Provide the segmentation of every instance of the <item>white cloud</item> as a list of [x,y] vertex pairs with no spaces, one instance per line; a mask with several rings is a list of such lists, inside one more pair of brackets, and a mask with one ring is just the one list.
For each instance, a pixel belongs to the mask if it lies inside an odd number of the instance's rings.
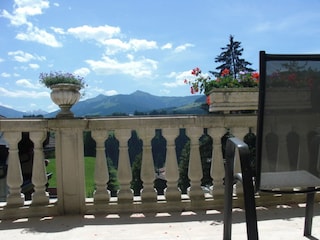
[[106,92],[105,90],[105,95],[110,96],[116,95],[119,93],[115,90],[107,90]]
[[191,70],[186,71],[177,73],[176,72],[172,72],[166,77],[171,78],[175,79],[171,82],[165,82],[162,84],[166,87],[172,88],[181,86],[185,85],[184,80],[186,79],[191,80],[195,77],[191,74]]
[[29,27],[26,33],[19,33],[16,35],[16,39],[27,41],[37,42],[48,46],[55,47],[61,47],[62,45],[55,37],[55,36],[49,33],[42,29],[40,29],[37,27]]
[[52,103],[51,104],[47,106],[47,110],[50,112],[58,110],[59,108],[56,104]]
[[47,92],[33,91],[25,91],[17,90],[11,91],[4,88],[0,87],[0,95],[2,96],[16,98],[31,98],[33,99],[45,97],[49,97],[51,95]]
[[86,77],[90,72],[90,69],[83,67],[84,68],[80,68],[74,71],[74,74],[82,77]]
[[39,69],[40,67],[38,64],[30,63],[29,66],[31,69]]
[[88,60],[86,61],[90,66],[92,70],[99,74],[107,75],[114,74],[119,74],[117,73],[123,74],[130,75],[136,78],[148,77],[152,76],[157,68],[157,62],[151,59],[141,58],[143,59],[135,60],[131,54],[128,62],[120,62],[107,56],[103,56],[101,60],[95,61],[97,60]]
[[2,11],[0,15],[2,17],[9,19],[11,24],[15,26],[20,26],[25,24],[30,25],[30,22],[28,22],[28,17],[31,16],[39,15],[43,13],[43,9],[49,8],[49,1],[45,0],[15,0],[14,2],[13,9],[14,7],[12,14],[5,10]]
[[39,88],[38,85],[36,85],[30,82],[29,80],[25,79],[19,79],[21,80],[17,80],[16,83],[18,86],[27,87],[25,88],[35,89]]
[[50,28],[54,31],[54,32],[62,35],[66,34],[66,33],[63,28],[53,27]]
[[[119,38],[115,38],[115,36],[119,36],[121,32],[121,28],[107,25],[95,27],[84,25],[82,26],[68,29],[67,32],[82,41],[87,40],[92,40],[106,47],[106,52],[108,55],[112,55],[118,52],[123,51],[123,52],[128,51],[133,51],[135,52],[143,50],[154,49],[158,48],[156,41],[151,41],[143,39],[137,39],[133,38],[128,41],[124,41]],[[54,31],[59,33],[64,34],[64,31],[60,29],[54,29]]]
[[0,76],[4,78],[7,78],[11,76],[11,74],[4,72],[3,73],[2,72]]
[[33,55],[29,53],[24,52],[20,50],[18,51],[12,52],[8,52],[8,55],[13,57],[14,60],[20,62],[27,62],[33,59],[34,59]]
[[111,96],[119,94],[116,90],[106,90],[101,88],[97,88],[97,87],[91,90],[94,91],[94,92],[108,96]]
[[124,42],[119,39],[107,39],[102,42],[106,47],[106,54],[110,55],[114,55],[116,53],[120,51],[127,51],[129,49],[129,45],[128,44]]
[[20,40],[37,42],[41,44],[47,45],[53,47],[60,47],[63,45],[57,41],[54,35],[50,34],[46,30],[37,28],[39,27],[33,26],[32,22],[27,19],[36,15],[43,15],[43,9],[49,8],[49,1],[45,0],[14,0],[13,11],[14,12],[10,13],[6,10],[4,10],[0,13],[0,17],[6,18],[10,20],[10,23],[14,26],[18,27],[24,25],[28,26],[24,31],[19,28],[20,32],[16,35],[16,39]]
[[120,33],[120,28],[107,25],[95,27],[84,25],[82,26],[73,28],[69,28],[67,31],[68,33],[81,40],[95,40],[99,42],[103,42],[106,39],[112,38]]
[[28,62],[32,60],[35,60],[42,61],[46,60],[46,58],[45,56],[41,56],[35,55],[25,52],[21,50],[17,50],[19,51],[9,52],[8,51],[8,55],[13,57],[14,60],[20,62]]
[[0,63],[5,61],[4,60],[4,59],[0,58]]
[[153,49],[157,48],[157,43],[154,41],[150,41],[143,39],[130,39],[130,41],[128,43],[131,49],[135,51],[151,49]]
[[172,49],[172,44],[171,43],[167,43],[161,47],[162,51],[164,49]]
[[117,39],[113,38],[114,39],[107,39],[101,42],[106,48],[106,54],[111,55],[112,55],[120,51],[133,51],[135,52],[143,50],[154,49],[158,48],[157,43],[154,41],[150,41],[143,39],[131,39],[127,42],[122,41],[121,39]]
[[174,51],[174,52],[178,52],[176,53],[180,52],[185,51],[187,48],[195,46],[193,44],[187,43],[182,45],[181,45],[175,48]]

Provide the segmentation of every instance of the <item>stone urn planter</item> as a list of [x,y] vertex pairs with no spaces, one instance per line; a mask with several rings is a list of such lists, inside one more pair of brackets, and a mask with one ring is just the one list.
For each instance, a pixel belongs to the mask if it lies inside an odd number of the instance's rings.
[[215,88],[211,90],[208,94],[209,112],[222,112],[228,114],[234,111],[247,111],[245,110],[253,111],[257,111],[258,107],[258,99],[259,91],[257,87],[245,87],[241,88]]
[[52,91],[50,95],[53,102],[59,106],[61,110],[60,111],[57,115],[56,117],[59,118],[74,118],[74,114],[70,110],[73,105],[79,101],[81,95],[80,92],[80,86],[75,84],[59,83],[61,84],[56,84],[49,87]]
[[52,101],[60,107],[61,111],[57,114],[56,118],[74,118],[74,114],[70,110],[73,105],[78,102],[81,96],[80,90],[86,86],[85,82],[81,76],[75,75],[71,73],[59,72],[51,72],[49,73],[40,73],[39,82],[51,90],[51,97]]

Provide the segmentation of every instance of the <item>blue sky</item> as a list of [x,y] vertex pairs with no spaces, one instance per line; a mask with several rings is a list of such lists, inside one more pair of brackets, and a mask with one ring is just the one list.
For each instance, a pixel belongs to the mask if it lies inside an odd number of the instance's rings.
[[85,91],[85,96],[82,100],[100,95],[129,94],[137,90],[145,91],[158,96],[183,96],[190,95],[189,86],[183,83],[184,79],[190,77],[191,68],[200,67],[204,73],[214,69],[219,65],[213,61],[228,42],[230,33],[236,40],[241,42],[244,49],[243,58],[252,63],[253,69],[258,69],[259,51],[264,50],[270,53],[320,53],[320,1],[316,0],[303,1],[299,0],[199,0],[134,0],[93,0],[89,1],[69,0],[2,0],[0,4],[0,105],[23,111],[42,109],[49,112],[58,109],[49,98],[50,91],[38,83],[40,72],[60,71],[76,73],[84,77],[88,85]]

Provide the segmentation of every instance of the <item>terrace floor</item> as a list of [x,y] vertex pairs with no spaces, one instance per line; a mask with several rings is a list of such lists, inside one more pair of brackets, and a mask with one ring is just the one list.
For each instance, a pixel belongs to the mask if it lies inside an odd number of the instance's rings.
[[[135,214],[130,216],[106,215],[92,216],[94,215],[76,216],[64,216],[10,220],[0,220],[0,231],[1,239],[37,240],[56,239],[64,240],[69,239],[85,240],[92,239],[106,239],[110,240],[115,239],[137,239],[135,240],[150,239],[155,240],[172,239],[191,240],[222,239],[223,225],[221,212],[215,211],[209,211],[205,212],[188,212],[176,214],[160,213],[156,215],[151,215]],[[315,204],[315,215],[313,221],[313,230],[311,238],[303,237],[304,215],[305,206],[282,206],[266,208],[259,208],[257,213],[259,221],[258,224],[260,239],[288,239],[292,240],[299,239],[320,239],[320,203]],[[234,209],[233,239],[239,240],[246,239],[246,230],[244,218],[244,213],[242,209]]]

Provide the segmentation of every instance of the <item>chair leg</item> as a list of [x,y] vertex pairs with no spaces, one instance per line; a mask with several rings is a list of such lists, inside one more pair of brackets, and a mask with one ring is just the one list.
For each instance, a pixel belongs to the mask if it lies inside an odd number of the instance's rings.
[[312,224],[313,217],[314,203],[315,193],[313,192],[307,194],[306,204],[305,215],[304,235],[305,236],[311,236]]
[[231,240],[232,216],[232,207],[233,187],[233,174],[232,170],[229,169],[228,163],[225,163],[225,184],[224,203],[224,227],[223,240]]
[[240,159],[241,163],[242,178],[242,182],[244,195],[245,213],[246,217],[247,233],[248,240],[258,240],[257,213],[256,215],[255,193],[253,179],[253,172],[249,161],[245,159]]
[[255,195],[252,179],[248,179],[247,180],[245,176],[243,176],[243,183],[244,197],[245,211],[247,230],[247,234],[248,240],[257,240],[259,239],[258,235],[257,218],[256,212]]

